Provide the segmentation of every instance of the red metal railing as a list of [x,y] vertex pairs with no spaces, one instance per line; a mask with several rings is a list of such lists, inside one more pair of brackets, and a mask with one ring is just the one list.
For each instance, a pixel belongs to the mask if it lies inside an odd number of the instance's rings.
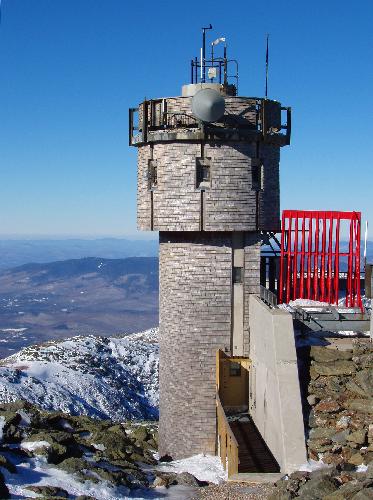
[[[279,303],[302,298],[337,304],[339,297],[339,274],[342,261],[346,260],[347,270],[346,307],[362,307],[360,284],[360,250],[361,228],[361,212],[316,211],[284,210],[282,216],[281,257],[280,266]],[[341,223],[348,224],[349,235],[348,252],[342,252],[340,246]]]

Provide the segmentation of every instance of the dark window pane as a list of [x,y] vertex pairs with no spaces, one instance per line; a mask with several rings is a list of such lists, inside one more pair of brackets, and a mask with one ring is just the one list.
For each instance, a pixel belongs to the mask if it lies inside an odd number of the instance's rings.
[[232,277],[233,281],[233,283],[243,283],[243,268],[241,267],[233,267]]
[[241,376],[241,364],[238,362],[230,361],[229,371],[229,375],[232,376]]

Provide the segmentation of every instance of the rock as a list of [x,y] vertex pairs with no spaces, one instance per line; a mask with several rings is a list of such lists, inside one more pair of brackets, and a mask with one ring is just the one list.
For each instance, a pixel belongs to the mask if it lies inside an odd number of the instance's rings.
[[331,398],[327,398],[322,400],[315,406],[315,411],[317,412],[321,412],[330,413],[338,411],[340,408],[340,406],[337,401],[336,401]]
[[364,413],[373,414],[373,399],[371,398],[369,399],[360,399],[348,400],[343,403],[343,407],[347,409],[358,411]]
[[349,426],[351,419],[351,417],[346,415],[342,415],[336,423],[336,429],[339,430],[347,429]]
[[290,492],[284,491],[286,492],[279,491],[275,491],[267,497],[267,500],[290,500],[294,497],[293,496]]
[[352,500],[366,500],[373,499],[373,488],[364,488],[364,489],[359,491],[357,494],[352,497]]
[[347,440],[361,445],[365,444],[366,441],[367,431],[363,429],[359,430],[358,430],[350,434],[347,438]]
[[373,424],[369,424],[368,429],[368,441],[369,443],[373,443]]
[[80,471],[84,469],[89,469],[90,465],[87,461],[81,458],[68,458],[57,464],[57,467],[66,471],[67,472],[71,473],[75,473]]
[[312,364],[309,371],[309,372],[311,380],[316,380],[319,376],[319,375],[314,368]]
[[[90,437],[88,442],[97,444],[102,445],[104,448],[102,452],[103,456],[110,460],[126,460],[134,451],[138,454],[141,453],[141,449],[128,448],[130,441],[126,434],[124,428],[122,432],[108,432],[104,431],[94,432],[91,438]],[[139,456],[140,462],[143,455]]]
[[355,453],[350,457],[348,461],[349,463],[357,466],[363,464],[364,462],[364,458],[361,453]]
[[156,477],[153,482],[153,487],[157,488],[158,487],[168,487],[169,485],[167,480],[165,477],[157,476]]
[[353,355],[352,350],[343,351],[335,349],[317,346],[312,346],[310,353],[311,358],[318,362],[333,362],[339,360],[351,360]]
[[151,437],[148,432],[145,426],[141,426],[141,425],[133,429],[131,434],[130,435],[131,438],[138,442],[143,442],[150,438]]
[[352,361],[342,360],[338,360],[332,363],[321,363],[315,362],[313,365],[315,371],[320,375],[330,376],[331,375],[350,375],[356,372],[356,367]]
[[307,443],[310,450],[316,451],[318,453],[323,453],[332,449],[333,445],[330,439],[309,439]]
[[69,496],[68,492],[65,490],[61,488],[52,486],[26,486],[25,488],[38,494],[43,495],[43,497],[52,498],[58,497],[61,498],[68,498]]
[[312,428],[309,433],[310,440],[311,439],[322,439],[324,438],[331,439],[332,437],[335,433],[335,429],[333,428],[329,428],[315,427],[317,428]]
[[208,483],[200,481],[193,475],[187,472],[183,472],[178,474],[177,475],[176,480],[179,485],[191,486],[195,487],[206,486]]
[[95,497],[83,495],[77,496],[75,500],[96,500]]
[[369,353],[371,354],[364,354],[360,356],[359,355],[358,364],[360,365],[364,368],[366,368],[373,367],[373,353]]
[[5,468],[11,473],[17,473],[17,469],[15,465],[3,455],[0,455],[0,467],[4,467]]
[[346,384],[346,389],[353,393],[363,397],[367,397],[368,395],[363,389],[356,384],[354,380],[349,380]]
[[363,484],[356,480],[354,480],[342,485],[338,490],[326,496],[323,500],[343,500],[350,499],[363,488]]
[[371,397],[373,396],[373,368],[369,368],[371,369],[365,369],[357,373],[355,379],[356,382],[370,398]]
[[346,430],[341,431],[333,435],[332,438],[333,442],[335,442],[341,444],[341,445],[345,445],[347,441],[347,439],[349,439],[350,432],[347,428]]
[[299,496],[304,500],[314,500],[323,499],[327,495],[337,490],[338,484],[336,480],[330,477],[321,476],[321,477],[312,478],[306,483],[300,487],[299,492]]
[[314,406],[316,404],[317,398],[314,394],[310,394],[307,398],[307,401],[310,406]]

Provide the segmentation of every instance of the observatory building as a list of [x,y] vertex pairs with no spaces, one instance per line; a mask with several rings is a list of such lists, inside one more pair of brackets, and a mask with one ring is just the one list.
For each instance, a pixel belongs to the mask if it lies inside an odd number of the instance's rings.
[[[260,249],[263,238],[280,230],[279,181],[280,148],[290,143],[291,110],[272,99],[239,95],[237,62],[228,58],[224,38],[211,43],[211,49],[223,48],[223,57],[206,56],[204,45],[200,59],[191,60],[191,83],[182,86],[181,96],[146,100],[130,110],[129,143],[138,148],[137,221],[139,230],[159,231],[160,253],[160,406],[159,453],[177,459],[200,453],[215,454],[217,445],[216,400],[216,386],[218,377],[227,408],[247,408],[249,385],[244,376],[250,363],[249,298],[260,291]],[[222,375],[217,372],[217,354],[226,361]]]

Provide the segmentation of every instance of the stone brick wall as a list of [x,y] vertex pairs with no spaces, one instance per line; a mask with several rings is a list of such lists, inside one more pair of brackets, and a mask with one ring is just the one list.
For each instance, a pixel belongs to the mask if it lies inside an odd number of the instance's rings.
[[[231,342],[232,286],[232,233],[180,233],[160,232],[160,239],[160,436],[159,443],[161,456],[167,454],[176,459],[199,453],[215,453],[216,411],[215,401],[216,391],[216,350],[221,349],[229,351]],[[255,234],[247,234],[245,244],[245,298],[245,344],[248,349],[248,294],[258,292],[259,274],[259,236]]]
[[309,431],[309,437],[307,442],[309,457],[316,460],[320,458],[326,463],[335,465],[348,464],[352,467],[357,465],[373,463],[373,346],[367,341],[354,341],[353,349],[340,350],[324,347],[312,347],[310,352],[311,362],[309,371],[310,379],[308,386],[308,416],[306,424]]
[[[138,228],[142,230],[150,230],[153,221],[153,229],[161,231],[197,231],[201,229],[202,218],[204,231],[233,231],[278,230],[279,226],[279,148],[261,143],[258,149],[256,144],[234,143],[225,144],[219,143],[205,143],[202,156],[209,159],[211,180],[209,186],[205,188],[204,199],[201,198],[201,190],[196,183],[196,157],[202,157],[201,144],[181,143],[160,143],[139,147],[138,166]],[[259,157],[263,161],[262,174],[262,187],[257,198],[257,191],[253,188],[252,175],[252,159]],[[157,166],[157,185],[152,191],[149,182],[149,160],[153,160]]]

